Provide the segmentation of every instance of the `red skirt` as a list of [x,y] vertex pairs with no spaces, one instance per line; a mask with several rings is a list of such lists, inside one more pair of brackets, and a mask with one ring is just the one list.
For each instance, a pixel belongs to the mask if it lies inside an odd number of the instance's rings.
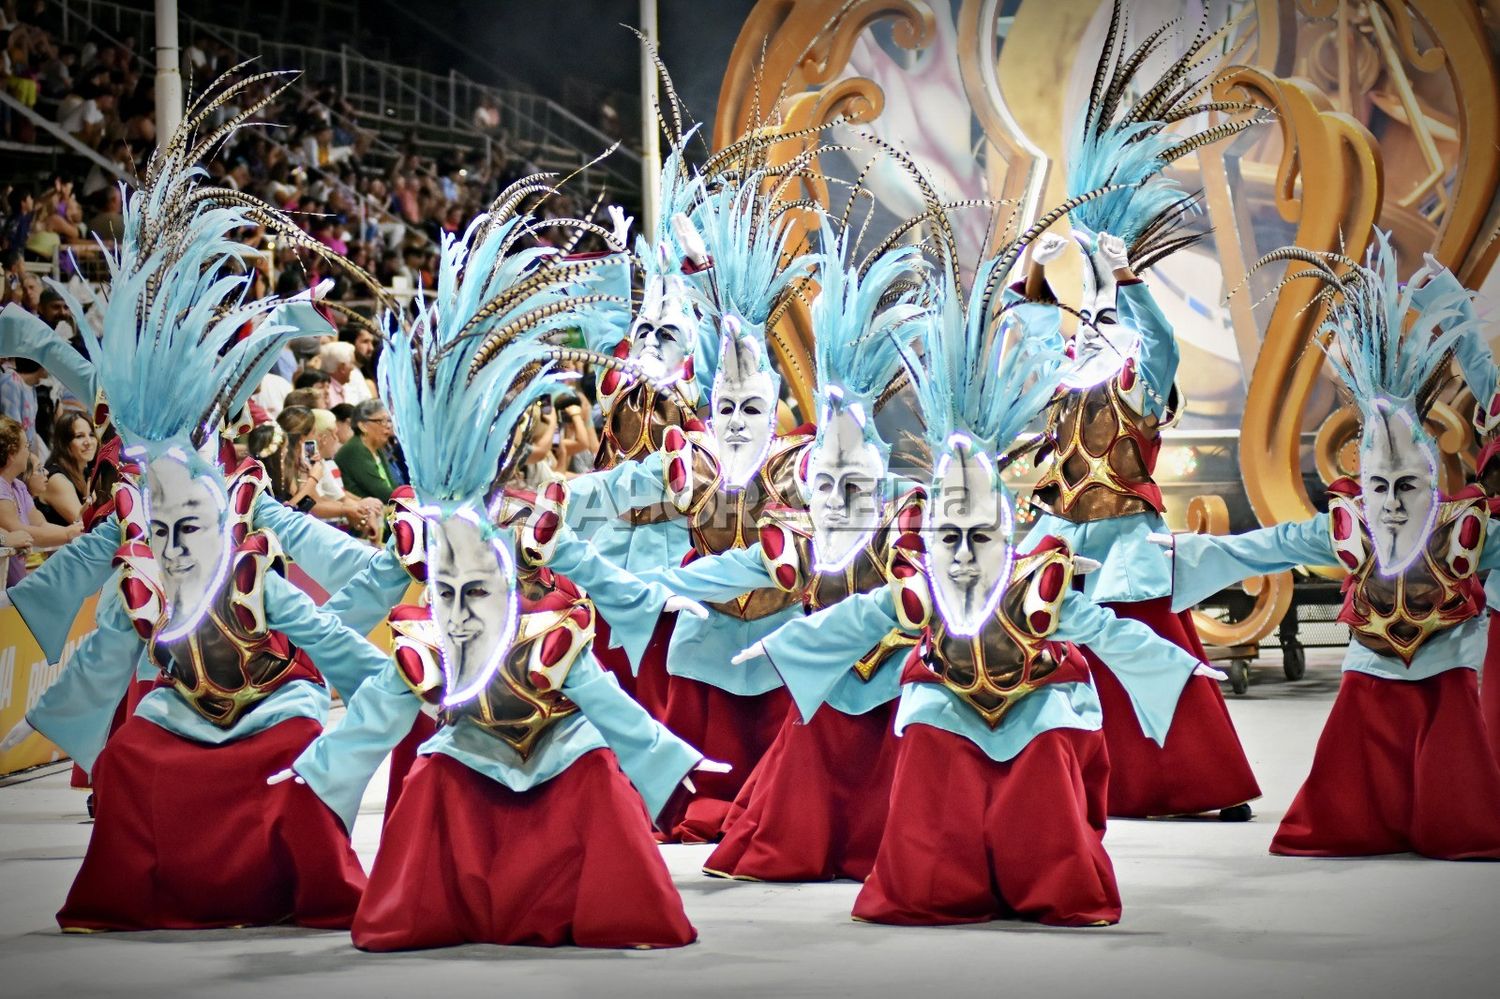
[[560,775],[527,792],[515,792],[440,753],[422,757],[413,768],[386,829],[352,931],[354,945],[368,952],[420,949],[475,943],[621,948],[674,947],[690,943],[697,937],[653,838],[643,804],[611,753],[600,749],[585,754]]
[[[1143,734],[1126,692],[1110,669],[1084,647],[1103,712],[1103,730],[1110,758],[1109,816],[1135,818],[1189,815],[1240,805],[1262,794],[1230,717],[1219,683],[1209,677],[1191,676],[1182,692],[1163,748]],[[1119,617],[1143,622],[1162,638],[1204,659],[1204,651],[1188,612],[1171,614],[1169,597],[1140,602],[1103,604]]]
[[1318,742],[1309,775],[1286,814],[1271,845],[1271,853],[1296,856],[1356,856],[1411,852],[1440,859],[1500,858],[1500,770],[1489,751],[1480,714],[1475,673],[1458,667],[1421,681],[1388,680],[1357,672],[1344,672],[1336,700]]
[[670,677],[666,670],[667,653],[677,615],[672,613],[660,616],[642,660],[638,674],[632,672],[628,657],[623,648],[609,648],[611,635],[607,622],[601,617],[596,617],[595,638],[591,648],[594,655],[604,669],[614,675],[622,688],[636,700],[654,719],[661,720],[666,710]]
[[401,792],[404,781],[417,760],[417,749],[435,733],[437,728],[436,720],[424,712],[420,712],[408,734],[392,750],[388,774],[387,795],[382,820],[382,830],[389,821]]
[[726,824],[724,838],[705,863],[706,874],[764,881],[824,881],[844,878],[861,881],[870,875],[884,829],[899,742],[892,730],[896,700],[862,715],[850,716],[825,706],[805,725],[795,711],[789,712],[777,737],[747,781]]
[[206,746],[175,735],[142,718],[132,717],[110,740],[95,766],[96,819],[84,861],[57,919],[64,929],[113,930],[190,929],[289,922],[319,928],[348,928],[367,880],[340,821],[310,789],[290,781],[267,787],[266,778],[289,766],[322,729],[314,719],[292,719],[245,739],[220,746]]
[[691,776],[697,789],[687,803],[683,817],[667,834],[670,840],[684,842],[712,842],[722,834],[733,802],[775,738],[792,707],[790,695],[783,687],[756,696],[736,696],[712,685],[674,675],[670,680],[666,710],[660,720],[670,730],[710,759],[732,764],[729,773],[694,772]]
[[1489,637],[1479,690],[1481,711],[1485,723],[1492,752],[1496,762],[1500,765],[1500,613],[1490,610],[1489,615]]
[[1037,736],[1012,760],[999,764],[968,739],[930,726],[911,725],[900,740],[889,816],[873,871],[856,899],[852,915],[859,920],[902,925],[931,925],[980,922],[1009,915],[1059,926],[1114,924],[1120,919],[1121,902],[1111,861],[1103,846],[1109,763],[1102,734],[1074,729],[1052,729]]

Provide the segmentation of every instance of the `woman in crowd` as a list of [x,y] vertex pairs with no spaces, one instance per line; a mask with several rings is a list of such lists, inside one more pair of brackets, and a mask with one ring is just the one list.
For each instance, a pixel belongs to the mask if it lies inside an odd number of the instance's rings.
[[340,448],[334,459],[341,472],[344,486],[353,496],[374,498],[384,505],[398,482],[385,451],[393,437],[391,418],[384,404],[377,399],[364,402],[356,406],[350,419],[354,436]]
[[[290,407],[281,411],[275,422],[260,425],[249,433],[247,444],[250,454],[265,464],[275,497],[287,505],[325,521],[343,521],[354,533],[365,534],[379,521],[384,507],[376,500],[355,498],[346,494],[339,498],[329,498],[319,484],[333,472],[327,466],[320,444],[317,411],[301,407]],[[325,433],[332,428],[324,426]]]
[[[0,417],[0,532],[25,532],[36,546],[44,548],[60,546],[82,534],[82,525],[76,522],[65,527],[49,524],[37,509],[23,479],[31,458],[20,423],[7,417]],[[13,585],[25,576],[24,560],[11,558],[7,568],[6,587]]]
[[36,505],[48,522],[60,526],[66,526],[80,520],[83,508],[91,502],[90,475],[98,444],[93,423],[87,416],[75,413],[63,413],[55,420],[49,445],[50,455],[44,468],[45,484],[42,491],[35,497]]

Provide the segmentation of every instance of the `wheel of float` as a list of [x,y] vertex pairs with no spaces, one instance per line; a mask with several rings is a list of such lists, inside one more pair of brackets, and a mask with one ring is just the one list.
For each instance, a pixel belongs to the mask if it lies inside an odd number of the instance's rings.
[[1303,678],[1305,673],[1306,663],[1305,649],[1300,642],[1293,641],[1283,645],[1283,669],[1285,677],[1290,681],[1297,681]]
[[1230,662],[1228,671],[1232,688],[1235,694],[1244,694],[1248,690],[1250,675],[1250,664],[1248,660],[1242,659],[1237,659]]

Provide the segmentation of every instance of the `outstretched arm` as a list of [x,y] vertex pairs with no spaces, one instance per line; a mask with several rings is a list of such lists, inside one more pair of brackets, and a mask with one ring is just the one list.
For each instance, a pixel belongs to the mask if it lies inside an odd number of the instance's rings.
[[112,514],[92,530],[69,542],[46,559],[41,566],[7,592],[50,664],[59,662],[78,607],[91,595],[101,592],[113,574],[112,559],[120,544],[121,533],[117,519]]
[[309,656],[317,668],[342,695],[352,695],[364,681],[380,672],[388,657],[360,634],[344,625],[337,617],[317,607],[310,597],[276,573],[267,573],[265,577],[265,604],[268,627],[282,633]]
[[766,569],[760,544],[751,547],[698,558],[683,566],[650,570],[642,577],[660,583],[673,592],[700,601],[726,601],[751,591],[776,585]]
[[284,505],[267,492],[262,492],[257,498],[254,510],[255,524],[274,533],[282,547],[315,582],[327,592],[333,593],[368,566],[378,549],[347,534],[311,516]]
[[1173,611],[1189,608],[1228,586],[1251,577],[1285,571],[1302,565],[1327,566],[1336,564],[1330,533],[1328,514],[1324,513],[1302,522],[1281,524],[1237,535],[1217,536],[1196,534],[1152,535],[1150,539],[1168,549],[1173,559]]
[[661,452],[654,452],[638,460],[624,461],[610,469],[590,472],[569,480],[565,522],[581,539],[588,540],[606,526],[618,521],[630,511],[668,502],[669,496],[665,486],[664,457]]

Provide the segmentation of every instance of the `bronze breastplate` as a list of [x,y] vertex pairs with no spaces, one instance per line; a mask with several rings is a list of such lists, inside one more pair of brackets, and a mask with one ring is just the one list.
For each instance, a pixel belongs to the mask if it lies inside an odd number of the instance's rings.
[[1160,506],[1159,493],[1152,478],[1154,455],[1143,454],[1143,447],[1153,447],[1158,437],[1158,419],[1139,415],[1121,398],[1117,378],[1086,391],[1072,392],[1055,413],[1048,434],[1053,459],[1036,486],[1037,497],[1058,515],[1074,522],[1088,522],[1150,511]]
[[638,459],[661,449],[662,436],[669,427],[681,427],[695,415],[685,410],[670,393],[661,393],[648,384],[636,383],[615,400],[605,418],[595,465],[600,470],[613,468],[622,461]]

